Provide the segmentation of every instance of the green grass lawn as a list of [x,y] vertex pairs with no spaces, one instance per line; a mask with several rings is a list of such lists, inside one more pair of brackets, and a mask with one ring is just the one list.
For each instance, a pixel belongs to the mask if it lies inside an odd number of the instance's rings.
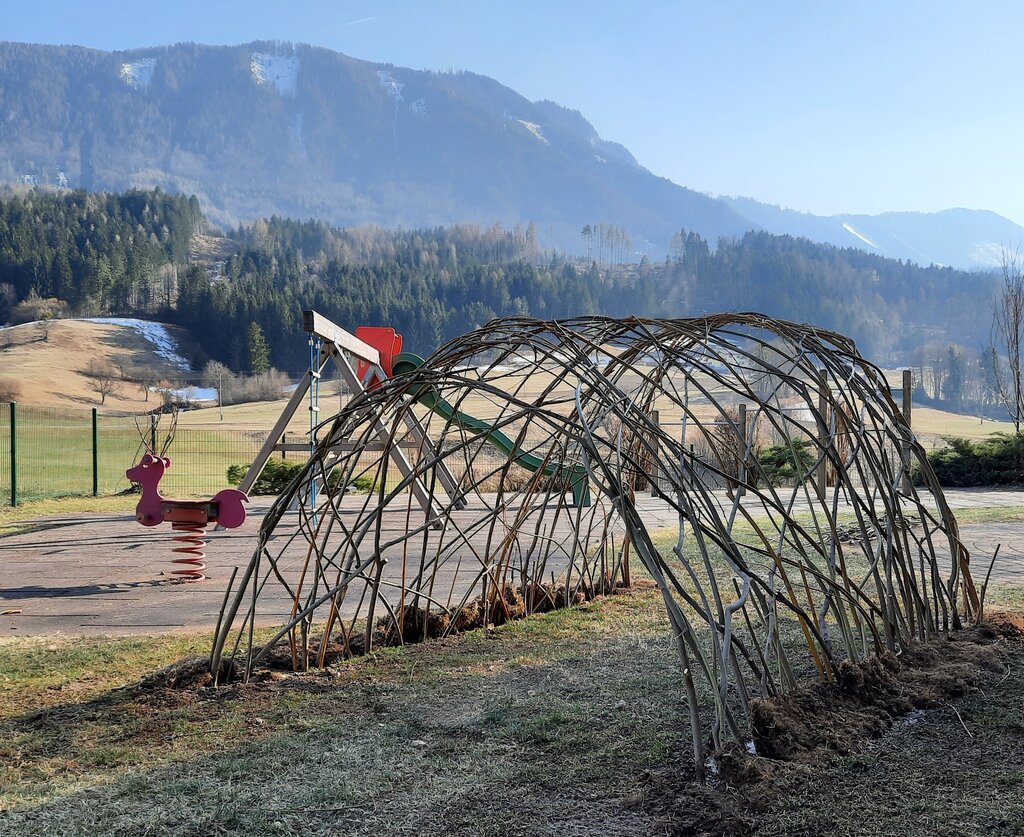
[[503,626],[357,659],[324,673],[281,675],[242,687],[202,691],[136,690],[125,687],[173,660],[207,651],[209,636],[108,639],[41,638],[0,641],[0,831],[6,835],[242,835],[389,835],[652,834],[687,833],[695,818],[712,834],[1013,834],[1024,816],[1024,783],[1019,746],[1024,729],[1024,654],[1019,645],[1005,649],[1007,674],[994,673],[978,692],[900,723],[865,750],[829,758],[814,777],[800,764],[781,770],[759,790],[761,809],[751,813],[731,790],[688,786],[688,730],[680,673],[657,592],[645,588]]
[[[17,430],[17,477],[19,503],[49,498],[90,495],[93,487],[93,442],[91,420],[87,413],[46,408],[19,407]],[[226,469],[233,464],[247,464],[255,459],[267,432],[243,427],[189,424],[178,427],[168,454],[173,463],[161,486],[168,495],[212,494],[226,486]],[[131,417],[99,416],[97,437],[98,491],[102,496],[117,493],[130,487],[125,475],[126,469],[137,463],[145,449],[143,437],[150,441],[148,417],[143,416],[139,427]],[[11,471],[9,416],[3,415],[0,421],[0,502],[9,502]],[[158,427],[157,446],[162,447],[167,420]]]
[[[201,690],[136,689],[140,679],[184,657],[209,653],[208,633],[120,639],[55,637],[0,639],[0,835],[369,835],[672,834],[845,834],[850,835],[1019,834],[1024,818],[1024,647],[1005,641],[1000,649],[1006,672],[991,672],[971,694],[912,716],[855,752],[836,753],[815,766],[773,765],[771,778],[746,791],[692,785],[683,681],[658,593],[642,583],[635,591],[506,625],[420,645],[380,651],[324,672],[299,675],[277,674],[246,686]],[[18,509],[0,508],[0,529],[30,525],[31,517],[86,511],[130,511],[135,496],[38,501]],[[987,613],[1024,612],[1024,590],[998,586],[989,591]],[[1024,507],[960,511],[964,523],[1024,520]],[[668,550],[675,535],[663,530],[655,542]]]
[[653,594],[623,597],[510,625],[492,637],[482,632],[357,660],[326,676],[311,675],[257,684],[221,697],[191,693],[138,695],[116,688],[189,651],[205,649],[205,637],[103,642],[32,641],[0,643],[1,742],[0,827],[7,834],[196,834],[200,833],[305,834],[365,833],[371,823],[385,833],[512,834],[523,818],[620,819],[618,799],[636,792],[636,769],[657,769],[681,749],[680,678]]

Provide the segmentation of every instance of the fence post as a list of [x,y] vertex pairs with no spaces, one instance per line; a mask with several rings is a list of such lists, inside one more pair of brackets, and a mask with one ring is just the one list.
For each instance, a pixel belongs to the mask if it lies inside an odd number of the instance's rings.
[[157,415],[150,415],[150,445],[151,451],[155,456],[157,453]]
[[[657,459],[657,451],[652,456],[651,462],[650,475],[650,484],[649,486],[652,496],[657,496],[658,489],[662,483],[661,467]],[[655,409],[651,411],[651,421],[660,431],[660,415],[659,410]],[[657,450],[658,437],[657,433],[653,440],[655,444],[655,449]]]
[[93,407],[91,413],[92,435],[92,496],[97,497],[99,493],[99,476],[98,472],[99,468],[98,439],[98,412],[96,407]]
[[[902,412],[908,428],[912,430],[912,373],[911,369],[904,369],[902,375],[903,390],[902,395]],[[901,487],[903,494],[909,496],[912,490],[911,477],[911,448],[910,439],[906,438],[902,443],[901,452],[904,468]]]
[[16,402],[10,401],[10,451],[11,485],[11,494],[10,503],[12,507],[16,507],[18,503],[17,472],[17,415]]
[[745,485],[747,478],[747,463],[746,459],[747,451],[747,403],[741,402],[738,406],[738,426],[740,437],[740,455],[737,474],[738,478],[737,496],[741,497],[745,495]]
[[824,430],[824,436],[821,440],[821,449],[819,453],[821,459],[816,472],[817,493],[820,500],[824,503],[827,493],[827,479],[829,436],[830,421],[828,395],[829,382],[827,370],[822,368],[819,375],[818,396],[818,410]]

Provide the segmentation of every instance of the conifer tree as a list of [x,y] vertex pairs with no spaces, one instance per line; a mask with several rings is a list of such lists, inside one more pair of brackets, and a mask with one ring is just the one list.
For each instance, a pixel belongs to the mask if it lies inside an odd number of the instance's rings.
[[248,327],[247,337],[250,371],[254,374],[263,374],[269,370],[269,363],[270,349],[262,329],[258,322],[252,321]]

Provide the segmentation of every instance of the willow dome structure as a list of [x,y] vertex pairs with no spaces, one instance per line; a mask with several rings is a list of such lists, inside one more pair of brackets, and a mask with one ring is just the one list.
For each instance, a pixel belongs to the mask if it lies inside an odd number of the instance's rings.
[[[967,554],[943,494],[880,372],[842,335],[755,314],[723,314],[693,319],[500,319],[448,343],[422,363],[413,358],[379,387],[360,393],[317,431],[314,455],[266,516],[251,560],[226,608],[214,644],[213,671],[230,661],[246,675],[276,653],[300,670],[387,645],[418,641],[586,600],[646,574],[661,591],[683,673],[698,772],[708,747],[743,738],[750,701],[794,690],[804,671],[833,680],[842,661],[900,649],[957,627],[978,605]],[[254,644],[253,625],[272,620],[281,625],[269,643]],[[409,465],[396,476],[387,463],[394,454]],[[425,430],[430,444],[413,444],[412,426]]]

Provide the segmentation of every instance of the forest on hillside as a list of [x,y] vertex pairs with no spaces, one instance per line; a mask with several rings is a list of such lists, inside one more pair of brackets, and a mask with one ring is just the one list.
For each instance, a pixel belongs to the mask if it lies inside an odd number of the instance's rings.
[[566,244],[592,215],[615,220],[662,251],[675,226],[684,224],[712,236],[740,232],[752,226],[726,204],[656,176],[639,166],[625,147],[603,140],[581,114],[548,101],[532,102],[492,78],[461,71],[433,72],[377,64],[309,45],[263,41],[224,47],[187,43],[119,52],[0,41],[0,182],[114,191],[133,185],[197,192],[208,216],[225,225],[277,214],[325,219],[340,225],[375,223],[389,227],[538,219]]
[[534,226],[466,225],[406,231],[369,227],[342,229],[320,222],[273,217],[223,233],[231,245],[225,258],[211,259],[195,246],[196,236],[209,231],[197,200],[155,190],[108,194],[30,190],[0,198],[0,323],[44,316],[138,315],[189,327],[200,347],[193,359],[196,368],[213,359],[245,372],[250,362],[247,339],[254,322],[266,337],[271,365],[293,373],[306,366],[308,351],[301,325],[303,309],[314,308],[343,325],[390,324],[404,334],[409,348],[425,354],[449,339],[499,316],[524,313],[548,319],[600,312],[612,316],[693,316],[724,310],[751,310],[826,327],[853,336],[866,356],[882,362],[909,361],[924,345],[950,346],[973,359],[987,346],[996,276],[912,264],[784,236],[755,233],[711,243],[684,229],[674,238],[672,254],[663,261],[620,264],[570,259],[542,246]]

